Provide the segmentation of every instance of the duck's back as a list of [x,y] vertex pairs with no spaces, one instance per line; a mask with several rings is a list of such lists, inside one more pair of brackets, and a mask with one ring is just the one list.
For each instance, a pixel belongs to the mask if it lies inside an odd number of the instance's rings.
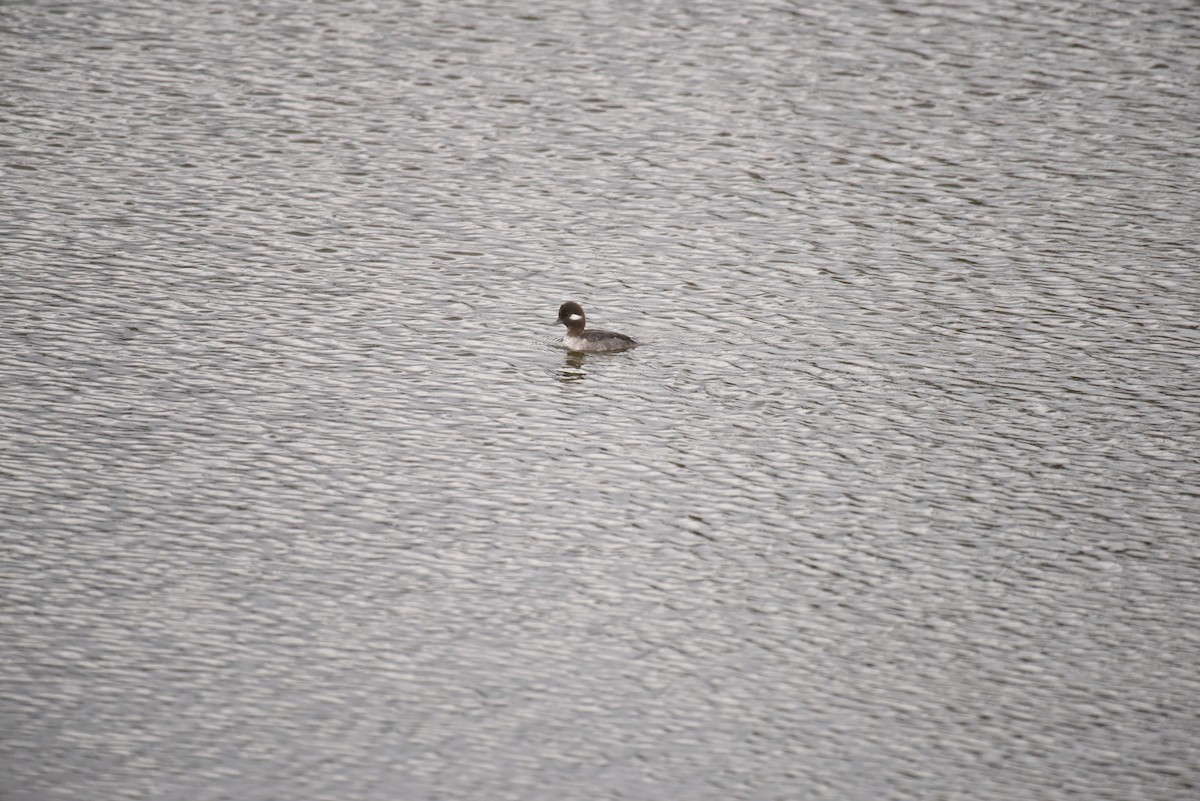
[[633,347],[639,344],[633,338],[623,334],[604,330],[595,329],[583,331],[580,335],[568,334],[564,339],[564,345],[571,350],[590,352],[607,352],[624,350]]

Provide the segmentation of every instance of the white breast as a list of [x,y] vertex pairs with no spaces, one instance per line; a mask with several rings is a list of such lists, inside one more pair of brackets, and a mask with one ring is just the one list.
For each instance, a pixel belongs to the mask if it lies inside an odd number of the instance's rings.
[[589,345],[588,340],[581,336],[575,336],[569,333],[564,336],[563,344],[567,349],[579,351],[587,350]]

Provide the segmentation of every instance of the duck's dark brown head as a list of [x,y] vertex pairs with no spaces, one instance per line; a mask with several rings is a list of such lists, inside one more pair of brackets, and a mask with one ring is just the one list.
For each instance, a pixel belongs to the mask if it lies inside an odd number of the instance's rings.
[[572,301],[568,301],[563,303],[560,307],[558,314],[557,322],[566,325],[570,333],[577,335],[583,331],[585,326],[585,317],[583,308],[577,303]]

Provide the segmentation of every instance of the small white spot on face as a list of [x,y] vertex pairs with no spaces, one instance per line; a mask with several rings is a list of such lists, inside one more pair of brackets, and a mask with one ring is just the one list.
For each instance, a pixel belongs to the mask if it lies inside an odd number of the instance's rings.
[[567,318],[571,321],[577,321],[583,319],[582,315],[576,314],[570,314]]

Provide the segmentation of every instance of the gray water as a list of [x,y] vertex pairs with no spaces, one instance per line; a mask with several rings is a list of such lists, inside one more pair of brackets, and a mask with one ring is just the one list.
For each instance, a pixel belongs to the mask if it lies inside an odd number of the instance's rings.
[[[0,799],[65,799],[646,799],[1194,799],[1200,762],[1199,333],[1200,8],[1194,2],[656,2],[96,2],[9,2],[0,7],[0,421]],[[644,341],[628,354],[567,355],[552,320],[564,299],[580,300],[592,321]]]

